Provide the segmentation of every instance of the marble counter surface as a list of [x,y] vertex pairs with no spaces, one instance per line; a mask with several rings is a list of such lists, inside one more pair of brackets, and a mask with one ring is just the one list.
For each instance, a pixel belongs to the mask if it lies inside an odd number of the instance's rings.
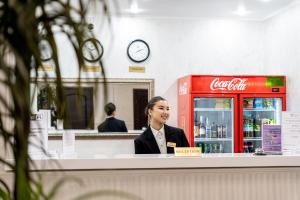
[[36,170],[87,170],[122,169],[176,169],[180,168],[184,169],[189,168],[244,168],[279,167],[300,167],[300,155],[276,155],[258,156],[251,154],[204,154],[199,157],[176,157],[173,155],[144,155],[123,154],[119,155],[97,155],[86,157],[82,156],[77,158],[76,155],[69,156],[64,156],[59,159],[49,159],[35,160]]
[[85,130],[72,129],[68,130],[48,130],[48,136],[51,137],[60,137],[66,132],[70,132],[75,133],[75,136],[80,137],[86,136],[87,137],[112,137],[110,136],[120,137],[125,136],[123,137],[133,136],[137,136],[141,134],[142,132],[142,130],[128,130],[128,132],[103,132],[99,133],[98,130]]

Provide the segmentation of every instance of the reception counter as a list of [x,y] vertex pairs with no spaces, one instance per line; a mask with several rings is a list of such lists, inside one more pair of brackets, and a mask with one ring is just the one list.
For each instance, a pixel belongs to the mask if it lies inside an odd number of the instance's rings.
[[[210,200],[282,200],[300,200],[300,155],[280,155],[256,156],[249,154],[217,154],[203,155],[200,157],[175,157],[172,155],[140,155],[124,154],[107,156],[109,155],[98,154],[93,156],[79,156],[76,158],[67,158],[55,160],[51,160],[47,159],[34,161],[36,166],[32,173],[40,173],[43,178],[44,184],[48,187],[56,185],[56,181],[64,177],[71,177],[81,181],[80,183],[71,181],[61,187],[63,192],[60,192],[55,199],[62,199],[66,200],[71,199],[85,193],[98,192],[103,198],[97,197],[92,199],[132,199],[155,200],[197,200],[201,199]],[[5,175],[12,179],[10,172],[6,171]],[[125,198],[127,195],[131,195],[131,198]]]
[[73,156],[69,158],[65,156],[63,159],[55,160],[47,159],[35,161],[37,168],[34,170],[105,170],[112,169],[110,170],[123,169],[169,169],[210,168],[257,168],[290,167],[300,167],[300,155],[276,155],[258,156],[251,154],[204,154],[200,157],[176,157],[171,154],[136,155],[132,154],[111,155],[111,156],[99,154],[100,155],[88,156],[83,156],[75,157]]

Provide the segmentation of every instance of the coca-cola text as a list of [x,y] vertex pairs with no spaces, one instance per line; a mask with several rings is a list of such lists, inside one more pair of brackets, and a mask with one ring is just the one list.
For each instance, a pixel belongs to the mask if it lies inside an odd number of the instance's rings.
[[210,87],[210,89],[213,90],[229,90],[227,91],[234,90],[245,90],[247,85],[246,83],[247,79],[237,78],[233,78],[232,80],[228,80],[224,81],[225,80],[220,80],[220,78],[216,78],[211,82]]

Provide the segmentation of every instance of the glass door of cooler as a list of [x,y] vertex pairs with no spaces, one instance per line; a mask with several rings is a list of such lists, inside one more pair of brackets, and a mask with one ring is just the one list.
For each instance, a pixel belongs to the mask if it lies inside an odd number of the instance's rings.
[[243,98],[243,153],[250,153],[255,152],[255,148],[262,148],[262,124],[269,124],[280,125],[281,121],[282,103],[282,98],[260,98],[254,97],[256,98]]
[[230,153],[234,152],[234,103],[233,105],[234,98],[210,98],[195,97],[194,100],[194,143],[196,147],[201,147],[203,153]]

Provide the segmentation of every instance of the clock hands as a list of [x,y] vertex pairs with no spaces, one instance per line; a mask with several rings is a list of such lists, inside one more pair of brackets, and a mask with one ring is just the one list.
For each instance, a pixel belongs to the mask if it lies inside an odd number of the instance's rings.
[[143,51],[143,49],[140,49],[135,52],[136,53],[137,53],[141,51]]

